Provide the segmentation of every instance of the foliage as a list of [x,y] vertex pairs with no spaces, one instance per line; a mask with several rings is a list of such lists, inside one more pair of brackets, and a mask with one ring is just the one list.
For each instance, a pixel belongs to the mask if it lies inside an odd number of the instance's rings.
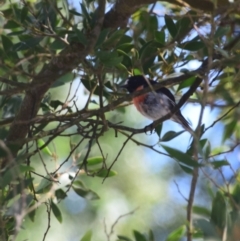
[[[101,194],[86,185],[83,180],[99,177],[104,181],[108,178],[114,179],[117,175],[121,177],[113,168],[123,150],[132,142],[164,156],[174,159],[182,171],[181,175],[192,176],[187,200],[186,219],[164,239],[174,241],[186,237],[188,241],[199,238],[213,240],[239,240],[240,227],[239,222],[240,188],[238,171],[223,154],[239,152],[240,127],[239,96],[240,87],[239,82],[240,51],[239,16],[240,1],[230,2],[220,1],[214,5],[209,1],[201,1],[201,4],[190,0],[185,2],[191,7],[165,4],[164,12],[169,12],[163,16],[157,13],[164,7],[153,0],[130,1],[126,4],[121,0],[111,4],[102,0],[83,1],[76,7],[65,1],[7,1],[1,4],[1,13],[0,80],[1,84],[0,97],[1,114],[0,127],[1,188],[0,203],[1,208],[0,221],[0,232],[1,240],[16,240],[23,226],[23,221],[27,216],[33,223],[38,217],[38,207],[45,207],[48,215],[46,232],[41,235],[45,241],[51,225],[51,216],[55,216],[58,222],[65,223],[60,204],[67,198],[70,191],[87,200],[97,200],[101,198]],[[159,81],[162,86],[169,87],[177,95],[183,95],[179,102],[178,109],[186,102],[201,106],[196,128],[192,134],[191,142],[186,152],[167,143],[176,138],[180,138],[183,132],[169,131],[163,135],[161,124],[169,115],[154,123],[159,141],[157,145],[151,145],[135,138],[139,133],[145,133],[146,128],[134,128],[119,123],[108,112],[118,115],[123,112],[124,103],[129,102],[133,96],[122,92],[117,88],[128,76],[142,74]],[[199,175],[203,175],[209,183],[208,188],[211,192],[212,206],[208,208],[194,203]],[[112,130],[119,139],[119,151],[115,149],[115,158],[109,161],[101,138]],[[151,241],[157,240],[152,230],[147,236],[143,231],[132,230],[132,239],[125,234],[117,235],[117,240]],[[220,123],[224,123],[224,133],[220,144],[216,149],[206,135]],[[203,124],[203,113],[206,107],[219,110],[219,116],[209,127]],[[70,152],[61,160],[53,145],[60,140],[70,145]],[[81,108],[76,104],[78,89],[83,86],[85,90],[86,101]],[[112,239],[112,235],[119,219],[115,221],[109,232],[105,231],[107,240]],[[90,241],[95,230],[88,230],[80,240]],[[224,167],[229,167],[233,171],[231,177],[225,177]],[[196,59],[200,67],[193,70],[188,68]],[[98,148],[100,155],[92,156],[93,148]],[[65,91],[65,97],[60,93],[56,93],[62,86]],[[222,176],[222,180],[214,179],[212,175]],[[220,139],[216,131],[215,138]],[[59,186],[64,177],[65,182]]]

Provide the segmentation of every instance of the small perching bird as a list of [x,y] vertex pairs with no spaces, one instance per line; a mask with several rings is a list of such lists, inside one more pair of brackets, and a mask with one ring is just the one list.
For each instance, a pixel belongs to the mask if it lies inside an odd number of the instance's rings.
[[[154,121],[155,121],[168,114],[172,112],[176,106],[175,99],[173,95],[168,89],[164,87],[159,88],[149,92],[133,98],[133,103],[139,112],[146,117]],[[148,87],[152,85],[153,86],[159,82],[151,80],[146,80],[145,76],[140,75],[136,75],[128,78],[125,85],[122,85],[121,88],[127,89],[129,93],[133,93],[133,92],[141,90]],[[184,118],[179,109],[177,112],[172,115],[171,119],[176,122],[182,125],[184,129],[191,133],[193,132],[190,126],[188,121]]]

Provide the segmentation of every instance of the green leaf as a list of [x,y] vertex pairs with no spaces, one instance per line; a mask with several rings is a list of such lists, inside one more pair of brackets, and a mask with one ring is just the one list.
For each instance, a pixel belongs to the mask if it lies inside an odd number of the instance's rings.
[[183,171],[187,173],[188,174],[192,175],[193,173],[193,169],[181,164],[179,164],[179,165]]
[[107,47],[109,48],[111,46],[116,45],[116,41],[117,42],[121,39],[124,34],[126,30],[124,29],[119,29],[117,30],[113,33],[111,35],[103,44],[103,47]]
[[6,53],[10,50],[11,50],[11,49],[13,45],[12,41],[7,36],[3,35],[1,36],[2,40],[2,43],[4,50]]
[[59,222],[62,223],[62,215],[60,210],[56,204],[52,201],[51,202],[51,208],[54,215]]
[[193,167],[201,167],[202,165],[197,162],[190,156],[185,153],[182,152],[176,149],[175,149],[162,145],[162,146],[168,153],[171,157],[180,162],[186,165]]
[[4,29],[12,29],[17,28],[21,26],[20,24],[13,20],[9,20],[4,26]]
[[[134,48],[134,45],[130,43],[124,43],[126,44],[118,45],[117,48],[118,50],[122,50],[123,52],[128,53]],[[131,59],[129,56],[129,55],[127,56]]]
[[74,184],[72,187],[76,194],[80,195],[79,196],[88,200],[95,200],[100,199],[99,195],[93,191],[84,187],[76,187]]
[[218,27],[214,35],[215,40],[216,39],[221,38],[228,34],[231,30],[229,26],[225,27],[220,27],[222,26]]
[[23,23],[27,17],[28,13],[28,7],[26,7],[24,6],[21,11],[21,23]]
[[97,157],[92,157],[87,159],[87,164],[88,166],[97,165],[103,162],[104,160],[102,156],[95,156]]
[[95,45],[95,47],[98,47],[102,45],[110,31],[109,29],[103,29],[99,35],[97,41]]
[[126,44],[131,44],[133,40],[130,36],[125,34],[126,35],[123,35],[117,44],[117,48],[119,48],[119,46]]
[[42,178],[42,179],[39,185],[37,186],[36,191],[37,194],[41,194],[46,193],[51,189],[52,185],[53,185],[51,181],[47,180],[50,179],[49,175],[47,175],[46,178]]
[[[216,232],[216,229],[212,223],[205,219],[201,218],[200,219],[196,219],[195,223],[195,227],[196,229],[200,229],[202,231],[203,235],[203,240],[215,240],[214,237],[216,238],[218,238],[218,236]],[[215,239],[217,240],[219,239]]]
[[59,201],[65,199],[67,196],[66,192],[65,192],[61,189],[59,189],[55,191],[55,195],[56,197]]
[[171,140],[185,132],[184,130],[179,132],[171,131],[170,131],[164,134],[164,135],[160,140],[160,142],[166,142]]
[[187,79],[180,83],[178,87],[177,92],[182,89],[188,87],[193,86],[191,85],[195,82],[196,76],[191,76],[191,77]]
[[49,46],[51,50],[55,50],[62,49],[66,47],[66,43],[65,43],[61,40],[60,39],[56,39],[55,41],[50,44],[50,46]]
[[196,12],[191,10],[188,12],[179,19],[176,23],[176,27],[178,30],[178,36],[183,37],[187,35],[189,33],[192,28],[192,24],[194,24],[194,21],[196,17]]
[[78,16],[82,16],[82,14],[78,12],[71,9],[70,11],[69,9],[69,13],[73,13],[71,14]]
[[163,31],[155,31],[154,36],[155,36],[155,40],[164,46],[165,44],[165,32]]
[[20,172],[23,173],[31,171],[32,171],[36,170],[31,166],[20,164],[19,167]]
[[154,241],[154,239],[155,241],[153,232],[150,228],[149,233],[149,237],[148,241]]
[[223,166],[229,166],[230,165],[228,161],[224,160],[220,161],[212,161],[211,164],[215,170],[216,169],[219,168]]
[[207,140],[205,147],[204,155],[205,159],[209,159],[208,158],[211,152],[211,143],[208,141]]
[[197,51],[205,47],[205,46],[204,42],[200,41],[186,41],[186,42],[179,45],[178,47],[186,50],[193,51]]
[[222,139],[223,142],[230,138],[233,134],[235,131],[236,126],[238,122],[239,121],[235,119],[234,118],[231,122],[226,125],[225,126],[223,137],[223,141]]
[[85,47],[88,43],[88,41],[86,37],[83,33],[84,32],[80,31],[76,26],[74,29],[74,30],[80,43],[82,43]]
[[118,239],[121,240],[128,241],[132,241],[132,240],[125,236],[121,235],[117,235]]
[[3,176],[0,180],[0,187],[3,189],[13,181],[17,179],[20,173],[19,171],[19,167],[18,166],[14,166],[12,167],[11,167],[4,172]]
[[211,214],[210,210],[209,210],[205,207],[197,206],[193,206],[193,210],[192,208],[193,213],[199,215],[204,216],[208,218],[209,218]]
[[119,58],[117,51],[98,51],[97,53],[96,51],[96,56],[98,57],[102,64],[107,65],[105,66],[111,67],[115,66],[121,63],[122,62],[123,56],[120,56]]
[[147,240],[144,235],[143,235],[139,232],[135,230],[134,229],[133,233],[136,241],[147,241]]
[[161,136],[162,128],[163,124],[162,126],[162,123],[158,125],[155,129],[155,131],[159,137]]
[[20,51],[27,50],[31,48],[34,48],[36,46],[42,41],[43,37],[32,37],[34,38],[29,38],[21,41],[13,45],[13,51]]
[[134,68],[133,71],[133,75],[143,75],[141,71],[142,70],[137,69],[139,68]]
[[75,76],[75,74],[71,72],[66,73],[68,74],[63,75],[57,79],[51,87],[52,88],[58,87],[74,80]]
[[105,169],[103,169],[99,171],[96,173],[97,178],[98,177],[112,177],[117,175],[117,172],[112,170],[109,171]]
[[41,149],[42,148],[41,147],[45,145],[45,143],[43,139],[38,139],[37,142],[38,148],[42,150],[41,151],[46,154],[50,156],[52,156],[52,153],[48,147],[49,146],[45,146],[45,147]]
[[87,231],[81,239],[80,241],[91,241],[92,235],[92,231],[90,230],[88,231]]
[[123,57],[121,64],[123,64],[123,65],[127,67],[125,68],[131,69],[132,67],[132,61],[128,54],[123,51],[119,49],[117,49],[118,55]]
[[[33,222],[35,221],[35,217],[37,209],[34,209],[29,213],[28,214],[29,219]],[[33,200],[30,206],[29,207],[29,208],[35,205],[36,203],[37,202]]]
[[211,222],[215,224],[220,230],[223,230],[225,227],[227,223],[227,206],[225,198],[223,193],[219,191],[218,190],[212,203],[211,219]]
[[178,29],[177,29],[175,24],[171,17],[169,15],[165,15],[164,20],[165,18],[165,23],[168,30],[172,37],[173,38],[175,38],[178,32]]
[[178,241],[185,235],[186,231],[186,225],[183,225],[181,226],[168,235],[167,239],[165,240],[168,241]]
[[[237,182],[234,186],[232,193],[232,197],[237,205],[239,205],[240,203],[240,184],[238,183]],[[236,209],[236,205],[234,204],[232,204],[234,210]]]

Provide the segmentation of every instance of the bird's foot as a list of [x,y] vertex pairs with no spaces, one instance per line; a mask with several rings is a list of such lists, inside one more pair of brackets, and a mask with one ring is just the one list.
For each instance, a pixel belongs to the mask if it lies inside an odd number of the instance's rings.
[[144,127],[144,130],[145,134],[149,134],[147,133],[150,132],[150,135],[154,133],[155,131],[155,129],[153,123],[151,123],[151,124]]

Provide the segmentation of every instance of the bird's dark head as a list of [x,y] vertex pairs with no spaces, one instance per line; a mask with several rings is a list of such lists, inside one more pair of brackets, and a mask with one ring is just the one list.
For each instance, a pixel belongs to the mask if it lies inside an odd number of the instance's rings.
[[122,85],[121,88],[125,88],[126,89],[131,93],[132,93],[138,89],[138,88],[142,86],[147,88],[148,84],[144,76],[140,75],[135,75],[137,76],[132,76],[127,79],[126,84]]

